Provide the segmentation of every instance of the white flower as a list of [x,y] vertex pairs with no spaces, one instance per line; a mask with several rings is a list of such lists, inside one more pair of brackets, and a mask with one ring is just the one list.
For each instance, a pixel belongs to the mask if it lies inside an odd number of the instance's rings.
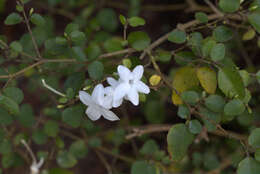
[[88,106],[86,113],[90,119],[94,121],[99,119],[102,115],[105,119],[112,121],[120,120],[119,119],[113,112],[109,110],[112,106],[112,104],[113,96],[112,98],[113,90],[111,87],[104,88],[102,84],[98,84],[94,89],[91,96],[87,93],[83,91],[79,91],[79,97],[82,103],[83,103]]
[[[112,98],[114,98],[114,91],[116,88],[116,87],[121,83],[113,78],[109,77],[107,79],[108,84],[112,86],[110,87],[113,89],[112,93],[113,91],[112,95]],[[112,100],[112,106],[114,107],[118,107],[122,104],[123,100],[123,98],[122,98],[118,100]]]
[[112,78],[108,79],[108,83],[114,88],[113,99],[113,107],[117,107],[123,98],[125,98],[130,101],[135,105],[139,105],[139,97],[138,92],[148,94],[150,91],[149,87],[141,81],[141,79],[143,75],[144,69],[142,65],[140,65],[136,66],[132,72],[126,67],[121,65],[119,65],[117,69],[118,71],[119,77],[120,77],[118,81],[117,81]]

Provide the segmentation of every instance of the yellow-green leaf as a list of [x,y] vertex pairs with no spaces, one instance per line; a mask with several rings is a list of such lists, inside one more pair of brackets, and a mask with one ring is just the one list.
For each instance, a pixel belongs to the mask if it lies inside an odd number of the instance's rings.
[[160,76],[155,74],[156,75],[152,75],[149,80],[149,83],[153,86],[155,86],[159,84],[161,80],[161,77]]
[[[185,91],[190,89],[195,86],[197,86],[199,85],[199,81],[196,75],[196,69],[192,67],[188,66],[186,66],[181,68],[176,72],[176,73],[173,80],[173,86],[178,92],[180,94]],[[178,105],[183,104],[182,100],[178,94],[177,95],[175,91],[173,91],[172,96],[172,100],[173,104]]]
[[208,67],[202,67],[197,69],[197,76],[199,80],[201,85],[205,90],[206,92],[210,94],[214,94],[216,90],[217,86],[217,76],[215,71]]
[[254,38],[256,34],[255,30],[254,29],[250,29],[244,33],[242,39],[245,40],[250,40]]

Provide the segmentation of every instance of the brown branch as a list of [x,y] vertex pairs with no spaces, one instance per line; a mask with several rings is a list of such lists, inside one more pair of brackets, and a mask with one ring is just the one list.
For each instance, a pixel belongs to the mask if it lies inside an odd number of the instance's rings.
[[[167,40],[171,32],[177,28],[181,30],[185,30],[191,27],[200,23],[200,22],[196,20],[193,20],[183,24],[178,24],[176,28],[162,36],[152,43],[149,47],[144,50],[140,57],[140,59],[143,59],[146,55],[147,53],[152,51],[155,48]],[[222,15],[216,14],[212,14],[208,16],[209,21],[212,20],[214,20],[223,17]],[[242,20],[242,17],[238,15],[233,14],[231,15],[227,15],[228,18],[236,20]]]
[[[168,132],[173,125],[167,124],[162,124],[160,125],[150,125],[138,127],[130,127],[129,130],[133,132],[127,135],[126,134],[126,139],[128,139],[128,140],[133,138],[142,136],[142,135],[154,133],[164,132]],[[208,133],[213,134],[219,136],[233,139],[237,140],[241,140],[243,141],[247,140],[248,137],[246,135],[242,135],[234,132],[225,130],[226,133],[222,133],[224,132],[220,130],[215,130],[217,131],[211,132]]]
[[[15,73],[7,75],[0,75],[0,79],[7,79],[12,78],[12,79],[16,78],[24,73],[29,70],[37,66],[47,63],[89,63],[89,61],[81,62],[77,61],[74,59],[43,59]],[[106,58],[115,56],[127,53],[130,53],[137,52],[137,51],[131,48],[123,50],[122,50],[110,53],[107,53],[99,56],[98,59]]]
[[99,59],[106,58],[116,56],[123,54],[130,54],[138,51],[132,48],[127,48],[129,49],[119,50],[121,51],[116,51],[111,53],[107,53],[102,55],[97,58]]

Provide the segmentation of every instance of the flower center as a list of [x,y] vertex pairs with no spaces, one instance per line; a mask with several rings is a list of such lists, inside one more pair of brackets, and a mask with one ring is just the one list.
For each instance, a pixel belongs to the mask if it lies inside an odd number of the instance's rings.
[[129,80],[129,84],[132,85],[134,84],[134,80]]

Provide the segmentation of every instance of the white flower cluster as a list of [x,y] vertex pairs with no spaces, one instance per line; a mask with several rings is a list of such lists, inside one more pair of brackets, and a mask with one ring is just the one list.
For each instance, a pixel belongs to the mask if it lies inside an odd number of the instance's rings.
[[82,103],[88,106],[86,113],[90,119],[94,121],[97,120],[102,116],[106,119],[113,121],[119,120],[119,118],[111,111],[108,109],[119,107],[122,103],[124,99],[129,100],[132,104],[137,105],[139,104],[139,97],[138,93],[148,94],[150,91],[149,87],[141,81],[143,75],[144,69],[142,65],[139,65],[134,68],[132,72],[125,66],[119,65],[117,68],[119,77],[119,81],[111,77],[107,77],[107,82],[111,86],[105,87],[101,84],[96,85],[93,91],[91,96],[87,93],[83,91],[79,91],[79,97]]

